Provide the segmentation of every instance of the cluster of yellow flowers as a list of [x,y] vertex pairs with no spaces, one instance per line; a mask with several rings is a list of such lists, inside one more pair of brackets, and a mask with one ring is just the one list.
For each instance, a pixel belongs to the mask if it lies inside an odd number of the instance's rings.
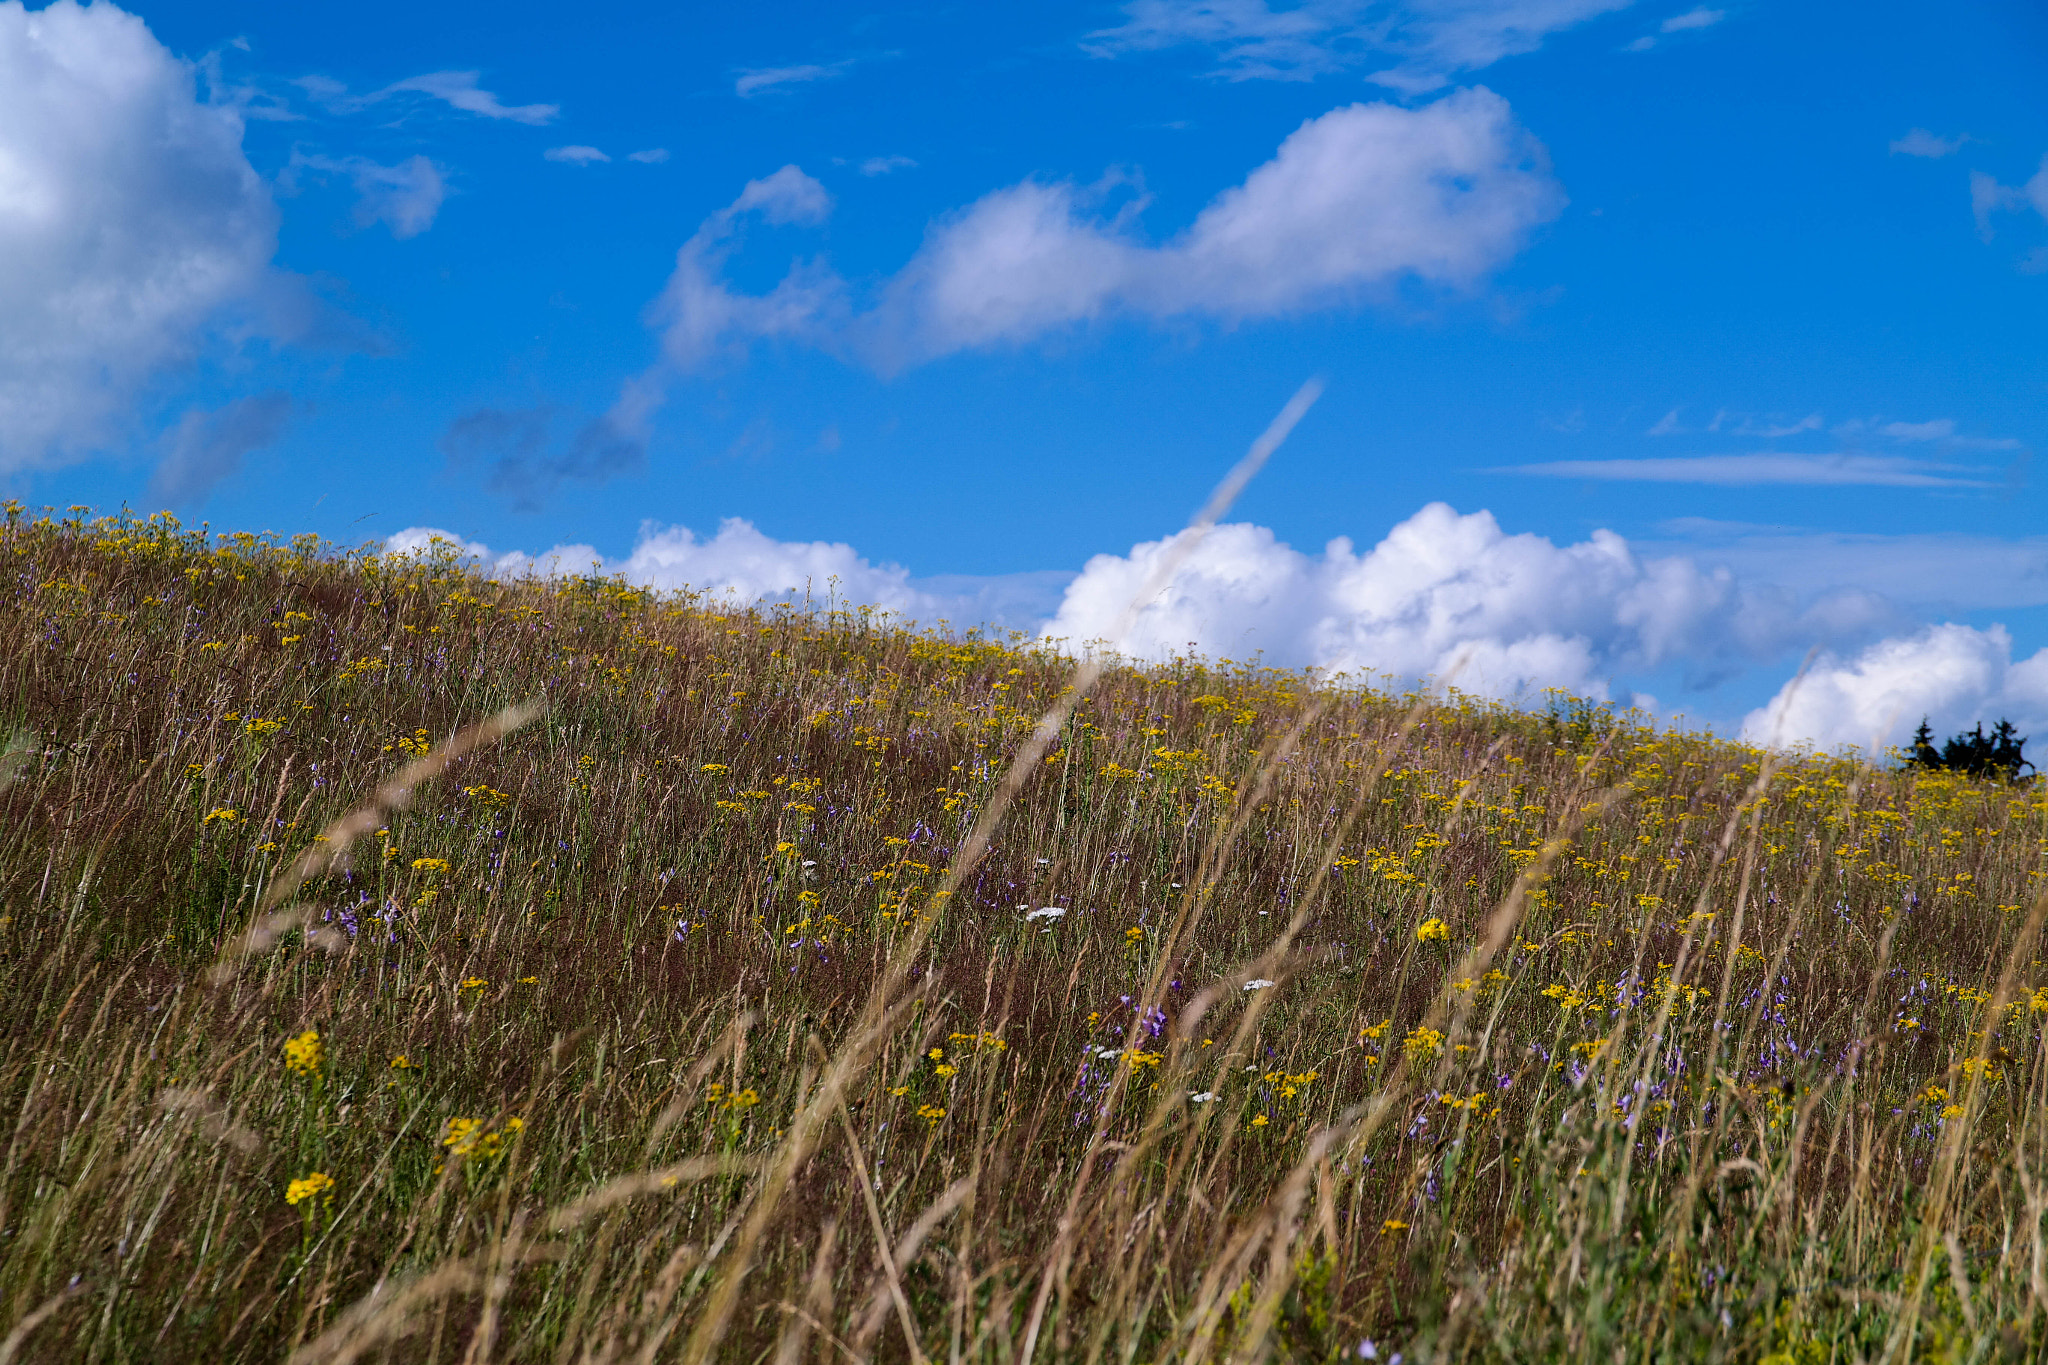
[[1317,1080],[1320,1073],[1314,1069],[1306,1072],[1293,1074],[1276,1071],[1264,1073],[1262,1079],[1269,1084],[1278,1085],[1282,1098],[1295,1098],[1300,1088]]
[[424,727],[419,727],[410,735],[401,735],[391,744],[383,746],[383,752],[390,752],[396,749],[406,753],[423,756],[432,748],[429,733]]
[[721,1083],[713,1083],[706,1090],[705,1103],[715,1108],[736,1111],[748,1109],[759,1103],[759,1094],[752,1088],[730,1091]]
[[335,1181],[326,1173],[315,1171],[301,1178],[290,1181],[285,1196],[287,1204],[295,1206],[303,1202],[318,1200],[331,1206]]
[[1404,1053],[1411,1060],[1420,1061],[1436,1055],[1442,1048],[1444,1036],[1440,1031],[1426,1026],[1418,1026],[1407,1035],[1403,1042]]
[[1003,1051],[1008,1049],[1008,1043],[996,1033],[983,1031],[971,1034],[958,1032],[950,1034],[948,1042],[969,1045],[978,1049],[985,1048],[996,1051]]
[[303,1033],[286,1041],[283,1047],[286,1067],[294,1073],[308,1075],[317,1073],[324,1063],[324,1047],[318,1031],[308,1030]]
[[[524,1128],[523,1120],[517,1117],[507,1117],[500,1128],[489,1128],[483,1120],[464,1117],[453,1117],[447,1120],[441,1146],[454,1155],[472,1161],[490,1161],[502,1155],[505,1148]],[[439,1174],[444,1167],[437,1162],[434,1173]]]

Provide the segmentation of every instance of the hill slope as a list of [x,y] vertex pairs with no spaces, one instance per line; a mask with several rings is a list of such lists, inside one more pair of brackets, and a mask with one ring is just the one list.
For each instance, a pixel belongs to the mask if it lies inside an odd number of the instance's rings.
[[1358,1358],[1429,1360],[2034,1358],[2044,1343],[2047,1082],[2036,897],[2048,805],[2036,789],[1782,757],[1560,701],[1550,714],[1318,687],[1302,676],[1229,664],[1110,670],[1004,784],[1073,666],[1023,641],[913,634],[860,612],[735,611],[606,582],[492,583],[446,558],[393,559],[187,532],[166,519],[32,522],[15,511],[0,536],[0,694],[15,741],[0,779],[0,1132],[0,1358],[326,1360]]

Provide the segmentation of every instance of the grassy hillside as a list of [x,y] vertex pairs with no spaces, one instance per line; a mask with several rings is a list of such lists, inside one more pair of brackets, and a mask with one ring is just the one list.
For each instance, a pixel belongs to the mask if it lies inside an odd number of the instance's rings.
[[1075,705],[1073,665],[1024,641],[909,633],[859,612],[736,611],[602,581],[494,584],[445,559],[393,559],[183,531],[167,520],[32,521],[14,509],[0,535],[0,735],[11,733],[0,801],[0,1360],[180,1361],[1077,1360],[2036,1360],[2048,1342],[2047,976],[2036,961],[2047,802],[2038,788],[1779,756],[1558,701],[1549,713],[1317,686],[1300,675],[1229,664],[1110,670]]

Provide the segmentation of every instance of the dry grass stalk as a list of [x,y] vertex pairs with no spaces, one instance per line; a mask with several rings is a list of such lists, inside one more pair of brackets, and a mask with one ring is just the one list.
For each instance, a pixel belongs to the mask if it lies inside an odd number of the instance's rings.
[[[1741,746],[1562,697],[1531,713],[1444,690],[1408,695],[1222,661],[1073,664],[1036,642],[916,631],[863,612],[744,611],[607,582],[487,583],[448,555],[399,559],[193,535],[163,520],[16,520],[0,536],[24,589],[2,601],[4,733],[26,734],[0,793],[0,1230],[0,1354],[179,1360],[1077,1359],[1356,1359],[1361,1345],[1426,1361],[2036,1359],[2048,1341],[2048,994],[2038,966],[2047,806],[2037,789]],[[433,739],[542,695],[547,715],[476,736],[453,783]]]

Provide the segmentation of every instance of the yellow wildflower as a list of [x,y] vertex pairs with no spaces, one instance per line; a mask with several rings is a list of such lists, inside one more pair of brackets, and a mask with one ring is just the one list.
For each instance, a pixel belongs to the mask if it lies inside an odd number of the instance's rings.
[[1403,1040],[1404,1053],[1412,1060],[1420,1060],[1436,1054],[1441,1048],[1444,1038],[1442,1033],[1426,1026],[1418,1026]]
[[288,1069],[298,1074],[312,1074],[318,1072],[324,1062],[324,1047],[318,1031],[309,1030],[296,1037],[288,1040],[284,1044],[285,1061]]
[[302,1178],[290,1181],[285,1195],[287,1204],[296,1206],[302,1202],[317,1199],[331,1205],[335,1183],[330,1176],[322,1172],[314,1171]]

